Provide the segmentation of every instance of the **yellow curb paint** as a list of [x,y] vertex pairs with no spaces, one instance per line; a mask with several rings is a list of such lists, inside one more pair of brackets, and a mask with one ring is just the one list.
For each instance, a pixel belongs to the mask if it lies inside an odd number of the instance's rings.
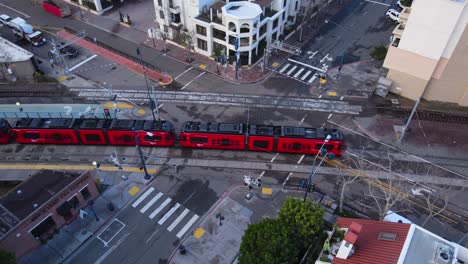
[[280,64],[276,62],[275,61],[272,65],[273,68],[277,68],[279,65]]
[[[122,109],[133,109],[134,107],[133,105],[125,103],[117,103],[117,108]],[[113,108],[115,107],[114,103],[104,103],[103,106],[107,108]]]
[[139,191],[141,189],[136,186],[134,186],[127,192],[132,196],[133,196],[137,194]]
[[143,109],[139,109],[138,111],[137,109],[137,113],[142,115],[146,113],[147,112]]
[[204,64],[200,64],[199,67],[200,69],[204,70],[208,67]]
[[204,235],[205,231],[203,228],[197,228],[194,232],[193,236],[198,239],[199,238],[200,238]]
[[[65,164],[61,165],[41,164],[0,164],[0,170],[61,170],[68,171],[66,170],[74,171],[78,171],[95,170],[95,166],[91,165],[69,165]],[[131,172],[144,173],[144,171],[139,168],[135,167],[123,167],[121,171],[117,166],[100,166],[99,169],[101,171],[116,171]],[[148,173],[155,174],[158,170],[156,169],[148,169]]]
[[262,188],[262,194],[266,194],[271,195],[272,193],[272,188]]
[[65,81],[67,78],[67,76],[63,75],[59,77],[56,79],[59,81]]
[[333,91],[331,91],[327,93],[329,96],[337,96],[337,93]]

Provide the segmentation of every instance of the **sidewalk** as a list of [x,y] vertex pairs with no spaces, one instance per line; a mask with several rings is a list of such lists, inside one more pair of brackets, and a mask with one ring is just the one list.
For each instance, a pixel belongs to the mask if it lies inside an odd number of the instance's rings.
[[[93,207],[99,220],[95,218],[89,207],[82,208],[87,214],[82,220],[77,214],[75,220],[71,223],[61,228],[55,236],[45,244],[22,258],[19,263],[26,264],[46,263],[50,264],[55,263],[61,263],[71,256],[80,246],[93,236],[97,235],[100,229],[116,214],[136,195],[144,188],[147,182],[143,177],[143,173],[133,173],[126,175],[129,179],[125,180],[121,179],[122,173],[106,173],[101,171],[100,173],[102,186],[109,186],[94,202]],[[110,202],[114,205],[115,210],[111,212],[106,206]]]

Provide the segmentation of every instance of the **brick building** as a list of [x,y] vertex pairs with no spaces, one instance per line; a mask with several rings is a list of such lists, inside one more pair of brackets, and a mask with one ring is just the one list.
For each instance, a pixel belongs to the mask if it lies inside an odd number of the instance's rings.
[[49,240],[63,226],[72,222],[77,216],[81,208],[88,206],[88,203],[98,197],[99,193],[92,176],[88,171],[82,174],[76,174],[57,171],[40,171],[1,198],[0,203],[0,248],[15,253],[17,258],[19,258],[34,248]]

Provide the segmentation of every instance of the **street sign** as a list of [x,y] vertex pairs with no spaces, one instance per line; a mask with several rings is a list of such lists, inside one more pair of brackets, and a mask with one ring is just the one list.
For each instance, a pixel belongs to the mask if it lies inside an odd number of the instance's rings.
[[239,44],[239,40],[237,37],[234,42],[235,51],[236,50],[238,50]]
[[240,51],[236,51],[235,55],[238,56],[240,56]]
[[81,209],[79,211],[79,216],[81,219],[85,219],[83,218],[89,214],[85,211]]

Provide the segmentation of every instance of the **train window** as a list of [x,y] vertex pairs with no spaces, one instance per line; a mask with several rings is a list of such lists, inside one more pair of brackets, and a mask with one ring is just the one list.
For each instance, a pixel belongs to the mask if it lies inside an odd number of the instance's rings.
[[123,141],[125,142],[129,142],[133,141],[131,136],[127,135],[123,135],[125,136],[122,136]]
[[264,141],[254,140],[253,145],[255,145],[253,146],[257,148],[261,148],[265,149],[268,148],[269,144],[269,142],[268,141]]
[[59,134],[54,134],[53,136],[52,134],[52,139],[57,140],[62,140],[62,136]]
[[156,136],[152,135],[154,136],[145,135],[144,138],[144,140],[148,140],[161,141],[162,139],[162,137],[158,136]]
[[315,147],[316,150],[320,150],[322,146],[321,144],[316,144]]
[[182,141],[186,141],[186,136],[181,136],[180,139]]
[[86,141],[93,141],[97,142],[101,140],[100,136],[97,134],[87,134],[84,136]]
[[198,137],[194,137],[190,139],[191,142],[196,143],[207,143],[208,141],[208,139],[206,138]]
[[166,135],[165,138],[166,141],[170,141],[170,139],[171,139],[169,135]]
[[39,139],[40,137],[38,133],[24,133],[23,136],[26,139]]
[[346,149],[346,145],[343,144],[339,146],[338,149],[341,150],[345,150]]
[[301,148],[301,144],[299,143],[294,143],[293,146],[293,150],[300,150]]
[[230,140],[228,139],[222,139],[222,145],[225,146],[229,146],[230,144]]
[[323,148],[329,151],[332,150],[333,150],[334,146],[329,144],[325,144]]

